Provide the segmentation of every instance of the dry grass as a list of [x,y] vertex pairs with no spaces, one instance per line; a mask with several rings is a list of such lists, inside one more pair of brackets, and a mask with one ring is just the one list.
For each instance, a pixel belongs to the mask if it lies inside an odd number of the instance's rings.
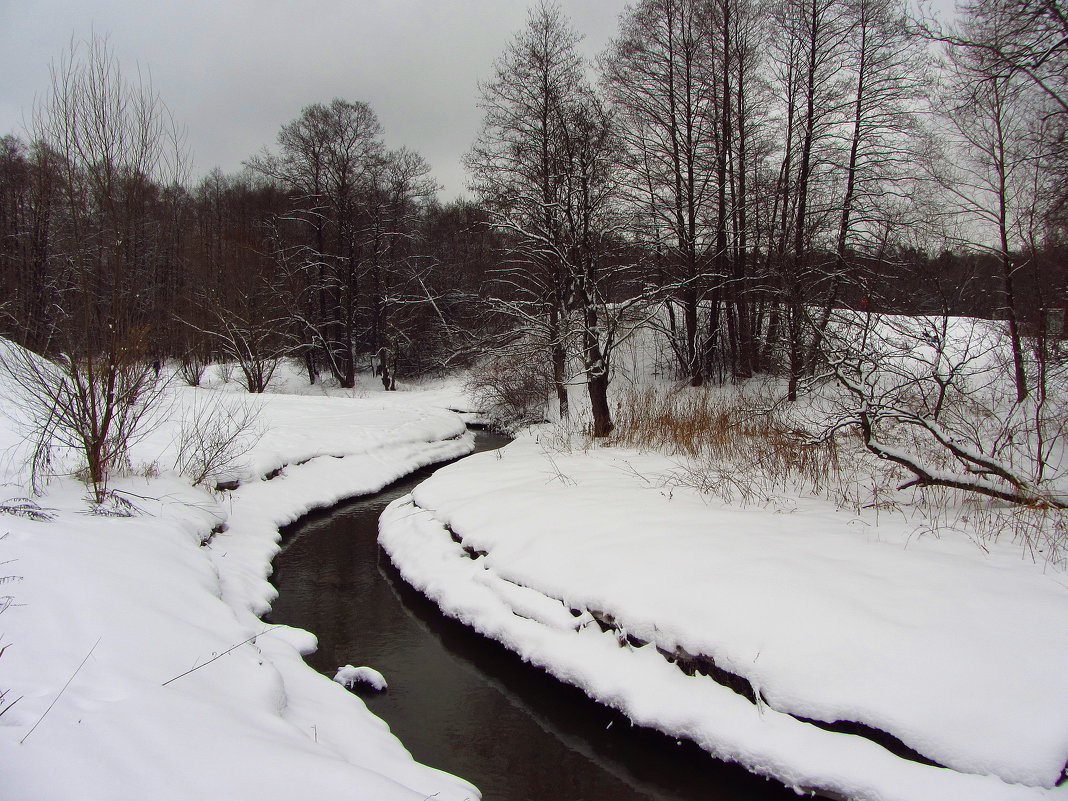
[[1012,543],[1022,550],[1024,557],[1035,563],[1058,570],[1068,569],[1068,510],[1046,506],[1000,505],[970,499],[972,503],[934,507],[927,521],[917,529],[916,536],[939,536],[950,530],[969,538],[985,550],[997,543]]
[[[819,416],[813,409],[773,403],[776,393],[768,386],[675,389],[631,388],[619,395],[612,443],[647,450],[655,450],[680,457],[681,467],[670,480],[673,485],[690,487],[733,503],[768,503],[781,494],[815,494],[855,513],[891,516],[916,525],[915,536],[937,536],[953,531],[968,537],[984,548],[998,541],[1018,544],[1030,560],[1060,569],[1068,568],[1068,511],[1042,506],[1010,506],[942,487],[897,490],[910,476],[892,463],[874,458],[864,447],[857,433],[847,427],[828,435],[818,424]],[[951,468],[947,455],[905,427],[886,433],[889,443],[924,454],[930,463]]]
[[[1068,510],[1045,507],[1015,507],[1001,510],[985,531],[994,539],[1010,534],[1013,541],[1023,546],[1031,559],[1037,563],[1044,563],[1062,570],[1068,567]],[[979,526],[980,537],[984,534],[984,527]]]
[[618,401],[613,442],[642,449],[652,449],[684,457],[685,469],[679,473],[679,482],[730,500],[757,501],[801,485],[815,492],[826,491],[830,479],[840,476],[842,460],[839,438],[818,438],[788,419],[787,415],[773,406],[759,407],[758,399],[735,387],[665,391],[647,387],[630,389]]

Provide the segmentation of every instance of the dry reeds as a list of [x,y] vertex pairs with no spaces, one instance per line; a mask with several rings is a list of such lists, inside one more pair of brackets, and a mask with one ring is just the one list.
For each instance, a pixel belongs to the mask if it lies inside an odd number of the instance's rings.
[[[805,424],[806,414],[818,420],[819,414],[773,404],[775,393],[767,387],[680,388],[674,390],[632,387],[618,397],[612,444],[659,451],[681,457],[680,469],[669,479],[672,485],[689,487],[734,503],[769,503],[780,493],[816,493],[855,513],[894,514],[913,521],[912,512],[918,512],[916,536],[937,535],[950,530],[963,534],[984,548],[994,542],[1015,542],[1032,560],[1060,569],[1068,568],[1068,511],[1043,505],[1021,506],[979,502],[958,491],[940,487],[918,488],[904,495],[897,487],[909,477],[899,467],[868,454],[856,432],[845,427],[828,434],[816,424]],[[900,448],[923,452],[933,464],[948,463],[945,453],[930,449],[929,444],[906,428],[887,432],[888,440]]]
[[657,450],[685,457],[685,468],[678,476],[683,484],[733,500],[754,501],[800,483],[819,493],[841,472],[838,440],[833,437],[814,437],[769,403],[762,409],[739,388],[688,389],[666,392],[647,387],[630,389],[621,396],[617,406],[614,442],[632,447]]

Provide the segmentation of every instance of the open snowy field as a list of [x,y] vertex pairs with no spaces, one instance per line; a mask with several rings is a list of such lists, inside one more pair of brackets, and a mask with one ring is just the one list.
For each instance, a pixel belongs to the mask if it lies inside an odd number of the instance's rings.
[[[138,508],[131,517],[88,515],[84,486],[72,479],[54,480],[37,500],[46,519],[0,514],[0,595],[8,596],[0,621],[0,688],[9,707],[0,718],[0,797],[25,801],[65,799],[136,800],[341,798],[408,801],[477,799],[478,791],[462,780],[418,764],[356,695],[307,668],[300,656],[316,644],[310,633],[260,622],[275,593],[267,580],[282,526],[309,510],[350,496],[372,492],[420,466],[469,453],[472,444],[458,415],[396,395],[355,398],[232,395],[257,411],[256,426],[264,434],[252,450],[218,478],[242,482],[235,491],[209,493],[177,477],[172,470],[179,421],[219,392],[174,386],[168,421],[135,446],[134,469],[148,475],[114,480],[110,487]],[[24,495],[19,433],[0,417],[0,446],[6,454],[1,503]]]
[[[407,579],[451,615],[646,726],[692,739],[713,753],[800,788],[881,801],[997,801],[1068,798],[1068,786],[1057,787],[1068,753],[1068,582],[1063,573],[1026,559],[1018,544],[986,543],[986,550],[963,535],[917,536],[918,522],[887,514],[846,512],[814,497],[781,497],[768,504],[734,507],[665,480],[678,465],[667,457],[617,448],[548,448],[528,434],[497,453],[478,454],[438,472],[384,514],[380,540]],[[900,757],[864,737],[830,731],[813,722],[852,721],[887,733],[939,767]],[[693,669],[730,681],[737,692]]]

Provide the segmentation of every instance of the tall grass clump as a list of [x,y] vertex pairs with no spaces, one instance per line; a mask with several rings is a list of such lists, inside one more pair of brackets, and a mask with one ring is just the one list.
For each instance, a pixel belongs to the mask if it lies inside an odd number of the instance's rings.
[[804,488],[814,492],[826,492],[842,473],[841,449],[838,437],[819,437],[800,426],[778,405],[762,402],[763,387],[722,387],[669,390],[647,387],[631,387],[620,394],[616,411],[617,425],[613,440],[619,444],[642,449],[656,450],[682,457],[682,468],[675,477],[679,482],[733,500],[748,502],[765,500],[778,492]]
[[[761,381],[738,386],[698,388],[629,387],[618,396],[613,444],[678,456],[679,467],[667,480],[671,485],[689,487],[733,503],[769,503],[781,495],[816,494],[856,514],[892,515],[915,525],[915,536],[939,536],[950,531],[966,536],[985,549],[997,541],[1019,544],[1027,558],[1057,568],[1068,568],[1068,511],[1045,504],[1009,504],[945,486],[912,486],[910,472],[894,462],[875,458],[854,426],[828,426],[825,405],[832,386],[795,404],[779,403],[775,386]],[[908,426],[897,426],[884,432],[885,441],[902,452],[915,453],[942,470],[952,468],[949,454],[932,446]]]

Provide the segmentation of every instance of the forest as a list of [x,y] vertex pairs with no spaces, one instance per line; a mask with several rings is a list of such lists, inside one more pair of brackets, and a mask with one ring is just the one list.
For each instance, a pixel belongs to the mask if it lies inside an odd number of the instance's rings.
[[128,78],[105,38],[76,43],[52,68],[52,93],[34,109],[27,133],[0,139],[0,326],[6,336],[40,353],[85,357],[113,367],[176,358],[190,384],[211,360],[235,361],[250,392],[263,391],[279,358],[299,359],[309,379],[354,387],[358,371],[369,370],[390,390],[397,380],[482,360],[497,381],[521,380],[516,392],[546,391],[566,418],[569,384],[587,386],[597,437],[613,429],[606,395],[614,348],[641,322],[663,333],[665,371],[695,386],[766,374],[786,376],[791,400],[827,362],[827,328],[835,310],[969,316],[1005,322],[1019,400],[1030,392],[1027,349],[1057,350],[1066,311],[1065,229],[1068,222],[1068,19],[1057,0],[974,0],[961,5],[951,23],[910,15],[900,0],[641,0],[620,17],[618,35],[592,65],[578,55],[578,36],[558,7],[539,4],[481,85],[482,130],[466,156],[471,198],[441,202],[427,162],[417,152],[390,145],[372,107],[356,99],[312,102],[236,175],[215,170],[191,181],[179,127],[150,83]]

